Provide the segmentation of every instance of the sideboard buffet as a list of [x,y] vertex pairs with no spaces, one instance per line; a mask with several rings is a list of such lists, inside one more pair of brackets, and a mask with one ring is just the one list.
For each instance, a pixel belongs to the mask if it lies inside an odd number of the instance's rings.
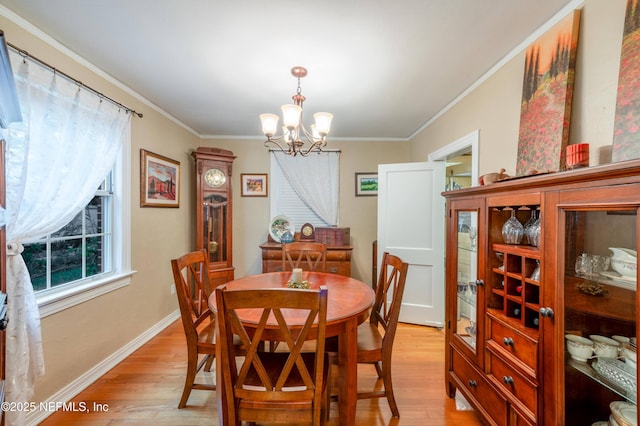
[[[345,244],[327,244],[326,272],[332,273],[345,276],[351,276],[351,266],[352,246]],[[269,238],[269,240],[260,245],[262,262],[262,273],[273,272],[277,272],[282,270],[282,244]]]
[[[637,419],[636,400],[637,371],[630,352],[625,356],[595,356],[592,351],[598,345],[589,346],[589,355],[584,358],[569,354],[566,343],[568,335],[578,336],[590,345],[595,340],[618,342],[617,350],[626,347],[635,357],[638,317],[637,270],[635,256],[625,265],[633,272],[621,274],[612,265],[620,266],[611,249],[622,249],[634,256],[640,239],[638,216],[640,205],[640,159],[601,166],[511,179],[488,185],[442,193],[447,198],[446,300],[446,391],[451,398],[459,391],[488,425],[588,425],[607,420],[622,406]],[[522,239],[516,245],[512,226],[516,218]]]

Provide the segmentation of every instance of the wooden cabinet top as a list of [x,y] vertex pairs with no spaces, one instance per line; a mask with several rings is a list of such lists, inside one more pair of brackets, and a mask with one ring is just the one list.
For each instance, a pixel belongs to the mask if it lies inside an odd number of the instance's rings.
[[[258,246],[264,250],[281,250],[282,244],[271,240],[269,240]],[[352,250],[352,246],[348,245],[327,245],[327,250]]]
[[485,196],[494,193],[509,191],[510,193],[525,192],[540,188],[551,187],[562,185],[564,189],[585,187],[599,180],[607,180],[607,185],[616,184],[615,179],[620,179],[620,183],[640,182],[640,159],[632,160],[579,169],[512,178],[487,185],[443,192],[442,195],[446,197],[457,197],[481,195]]

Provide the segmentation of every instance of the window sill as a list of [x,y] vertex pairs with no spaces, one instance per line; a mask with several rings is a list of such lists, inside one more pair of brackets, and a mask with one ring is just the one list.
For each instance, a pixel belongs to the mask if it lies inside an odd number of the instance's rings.
[[115,290],[129,285],[131,281],[131,277],[137,271],[129,271],[127,272],[113,275],[97,280],[77,285],[67,289],[63,289],[36,296],[40,314],[40,318],[44,318],[48,316],[95,298]]

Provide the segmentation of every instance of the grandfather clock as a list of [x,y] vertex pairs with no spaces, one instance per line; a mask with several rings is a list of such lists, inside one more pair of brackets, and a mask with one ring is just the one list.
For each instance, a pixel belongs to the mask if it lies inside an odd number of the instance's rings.
[[196,182],[196,249],[207,249],[209,257],[211,285],[215,286],[234,279],[234,268],[232,264],[232,191],[231,184],[232,164],[235,158],[231,151],[208,147],[199,147],[192,154],[195,160]]

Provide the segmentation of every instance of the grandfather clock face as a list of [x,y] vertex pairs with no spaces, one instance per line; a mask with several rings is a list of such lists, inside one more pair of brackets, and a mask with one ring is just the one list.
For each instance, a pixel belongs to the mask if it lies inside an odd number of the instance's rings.
[[216,188],[216,189],[221,187],[225,184],[227,179],[225,173],[221,170],[217,168],[211,168],[206,170],[204,174],[204,180],[205,184],[211,188]]

